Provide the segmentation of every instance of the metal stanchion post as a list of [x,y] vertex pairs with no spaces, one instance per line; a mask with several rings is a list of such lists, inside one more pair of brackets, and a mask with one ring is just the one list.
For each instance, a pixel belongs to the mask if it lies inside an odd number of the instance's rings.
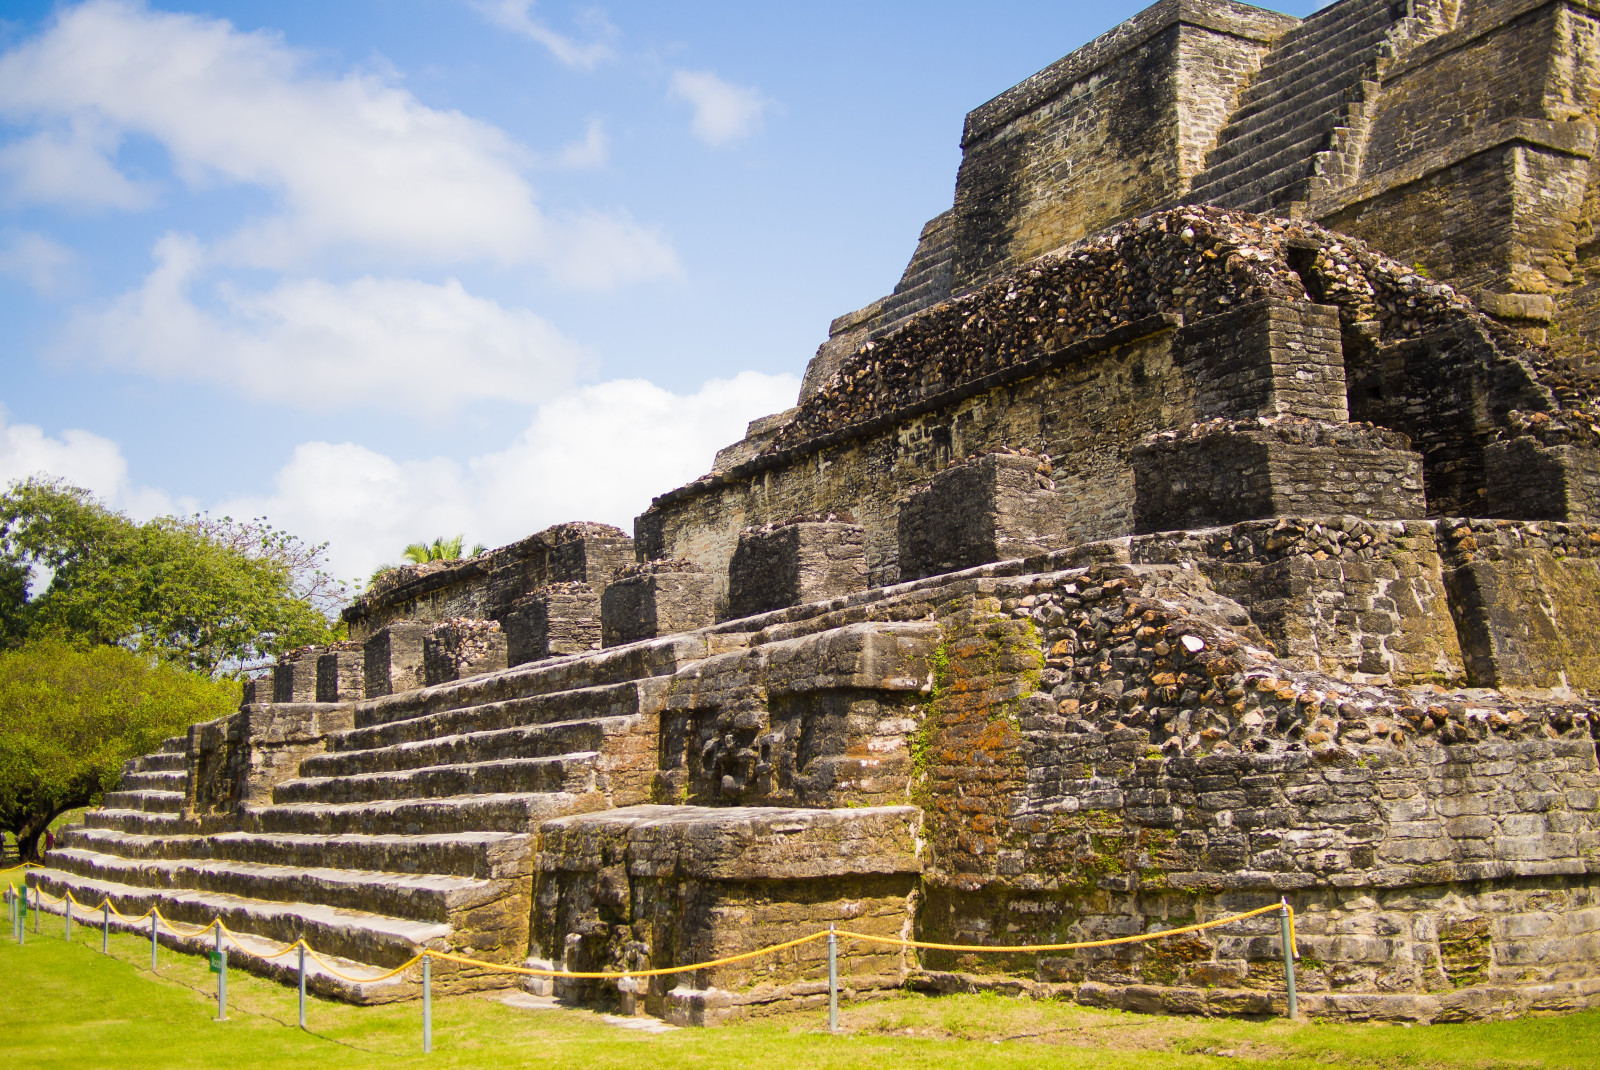
[[157,936],[158,914],[154,906],[152,906],[150,916],[150,967],[153,973],[157,971]]
[[109,900],[104,900],[102,906],[102,954],[109,954],[108,942],[109,944],[109,921],[110,913]]
[[299,1024],[301,1029],[306,1029],[306,948],[303,942],[299,945],[298,996]]
[[18,904],[19,911],[16,930],[17,938],[19,945],[25,943],[26,922],[28,903],[25,885]]
[[1280,912],[1280,927],[1285,971],[1287,1002],[1287,1018],[1298,1019],[1294,956],[1296,952],[1291,934],[1291,916],[1286,897],[1283,897]]
[[431,1053],[432,1047],[431,975],[431,959],[424,953],[423,962],[423,1047],[424,1053]]
[[72,907],[72,900],[69,892],[63,896],[62,900],[64,920],[64,938],[70,943],[71,937]]
[[830,923],[828,938],[828,979],[829,987],[828,1026],[830,1034],[838,1032],[837,939],[834,930],[834,925]]
[[219,920],[216,924],[215,938],[218,978],[218,986],[217,990],[218,1008],[217,1021],[227,1021],[226,1009],[227,1001],[227,951],[224,941],[223,926]]

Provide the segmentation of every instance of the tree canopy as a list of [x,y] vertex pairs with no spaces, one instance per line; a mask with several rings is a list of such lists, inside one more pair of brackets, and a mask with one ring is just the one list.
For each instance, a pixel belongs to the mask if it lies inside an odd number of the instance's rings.
[[259,519],[244,522],[200,516],[186,518],[164,517],[140,523],[108,508],[87,491],[61,481],[32,479],[13,484],[0,498],[0,645],[11,647],[41,636],[59,636],[86,645],[113,645],[151,654],[208,675],[258,661],[288,649],[336,638],[327,615],[344,594],[321,567],[324,546],[309,547]]
[[65,811],[92,804],[117,783],[124,760],[155,750],[163,739],[185,730],[192,723],[224,716],[237,707],[240,689],[235,681],[214,679],[116,646],[83,647],[47,636],[0,654],[0,823],[15,835],[24,858],[37,858],[37,841],[53,819]]

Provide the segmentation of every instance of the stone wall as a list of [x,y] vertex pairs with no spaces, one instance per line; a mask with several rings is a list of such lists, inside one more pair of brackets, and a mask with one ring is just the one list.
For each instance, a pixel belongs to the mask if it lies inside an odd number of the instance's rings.
[[[917,810],[905,806],[866,810],[796,810],[770,807],[703,810],[661,806],[545,822],[534,918],[535,955],[568,971],[647,969],[726,957],[813,933],[831,923],[876,935],[903,937],[909,929],[909,911],[917,869]],[[818,941],[776,955],[647,982],[641,1009],[681,1024],[712,1024],[827,999],[827,948]],[[897,987],[905,976],[905,956],[897,949],[843,940],[839,974],[843,987],[854,990]],[[607,1002],[604,982],[560,982],[558,996]]]
[[[1344,238],[1310,224],[1283,224],[1214,209],[1184,209],[1152,215],[1035,262],[1024,271],[928,312],[852,354],[751,459],[659,497],[635,525],[643,557],[688,557],[723,583],[741,529],[803,513],[846,507],[865,530],[869,582],[899,580],[898,507],[907,494],[955,461],[1010,446],[1050,455],[1061,500],[1061,544],[1113,536],[1136,530],[1133,450],[1146,436],[1187,431],[1195,422],[1267,415],[1328,421],[1331,439],[1360,433],[1336,430],[1343,415],[1406,435],[1421,455],[1426,508],[1432,515],[1482,512],[1490,491],[1486,452],[1494,442],[1530,437],[1540,419],[1561,423],[1574,450],[1552,456],[1544,498],[1502,496],[1502,508],[1582,521],[1599,437],[1587,380],[1495,325],[1455,292]],[[1417,516],[1412,460],[1379,452],[1348,468],[1329,462],[1324,510],[1382,516]],[[1315,495],[1268,495],[1253,515],[1304,512]],[[1168,510],[1170,527],[1238,519],[1242,513],[1177,515]],[[1380,435],[1383,450],[1405,447]]]
[[520,541],[470,559],[396,568],[376,578],[371,589],[342,613],[353,639],[363,639],[385,624],[398,620],[441,621],[453,619],[500,619],[513,603],[548,583],[585,582],[600,590],[618,570],[634,561],[632,541],[621,530],[608,525],[584,522],[556,525]]
[[1037,256],[1180,197],[1203,165],[1204,155],[1273,38],[1293,24],[1292,20],[1240,4],[1165,0],[974,111],[966,118],[954,205],[954,292],[960,293]]
[[212,822],[230,823],[243,806],[259,806],[270,801],[272,787],[297,775],[301,760],[324,749],[326,736],[353,726],[352,704],[293,703],[246,704],[236,714],[191,726],[188,736],[185,812],[203,825]]

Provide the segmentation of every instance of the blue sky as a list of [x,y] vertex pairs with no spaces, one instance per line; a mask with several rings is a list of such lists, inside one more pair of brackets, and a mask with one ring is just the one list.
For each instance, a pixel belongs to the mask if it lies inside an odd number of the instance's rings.
[[652,496],[698,475],[751,418],[788,406],[830,319],[892,290],[925,220],[950,206],[964,113],[1134,13],[1143,5],[1047,2],[565,3],[558,0],[372,0],[55,4],[8,0],[0,24],[0,481],[43,471],[75,480],[138,516],[200,509],[268,517],[310,541],[327,541],[340,574],[359,576],[412,540],[457,532],[494,546],[561,520],[596,519],[627,526]]

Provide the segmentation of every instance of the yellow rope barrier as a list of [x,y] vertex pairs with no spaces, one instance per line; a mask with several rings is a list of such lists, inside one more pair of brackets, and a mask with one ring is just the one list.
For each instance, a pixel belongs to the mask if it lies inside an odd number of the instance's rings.
[[[1272,904],[1255,910],[1188,926],[1156,932],[1101,940],[1042,945],[956,945],[910,940],[837,930],[835,935],[876,943],[930,950],[1003,953],[1030,953],[1091,948],[1141,942],[1195,932],[1281,910],[1281,904]],[[1293,913],[1290,907],[1291,926]]]
[[20,870],[25,870],[31,868],[46,868],[39,863],[25,862],[0,871],[0,875],[8,874]]
[[[425,958],[518,975],[557,978],[613,980],[666,976],[729,965],[794,948],[829,937],[826,930],[753,951],[688,965],[632,971],[568,971],[506,965],[441,951],[423,950],[399,966],[366,978],[342,973],[302,938],[270,954],[249,950],[238,935],[229,930],[219,917],[187,933],[161,914],[154,904],[141,916],[124,915],[107,895],[95,909],[108,910],[122,920],[139,922],[153,915],[179,937],[192,938],[218,927],[239,949],[262,959],[275,959],[301,946],[330,975],[351,983],[368,984],[386,980],[403,973]],[[1197,932],[1278,911],[1287,911],[1291,948],[1297,953],[1294,909],[1285,903],[1276,903],[1253,910],[1177,928],[1100,940],[1030,945],[961,945],[912,940],[833,929],[834,937],[908,948],[969,953],[1035,953],[1083,949],[1139,943]],[[62,898],[49,896],[35,886],[35,895],[63,904],[65,911],[91,909],[76,901],[69,889]]]

